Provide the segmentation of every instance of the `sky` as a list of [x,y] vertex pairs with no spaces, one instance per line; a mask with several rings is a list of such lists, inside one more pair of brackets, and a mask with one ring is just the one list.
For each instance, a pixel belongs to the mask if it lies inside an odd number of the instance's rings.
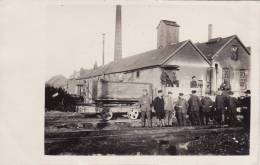
[[[199,5],[178,4],[172,5],[122,5],[122,51],[123,57],[129,56],[153,49],[156,49],[157,39],[157,33],[156,28],[160,20],[164,19],[168,20],[175,21],[180,25],[179,41],[190,40],[195,43],[207,41],[208,35],[208,24],[213,24],[213,37],[225,37],[236,34],[246,46],[252,46],[254,33],[255,23],[255,19],[250,19],[255,13],[255,9],[248,5],[244,5],[224,4],[213,5],[209,4]],[[45,60],[47,68],[45,72],[46,79],[58,74],[61,74],[67,77],[72,74],[74,70],[78,70],[82,67],[86,69],[92,68],[96,60],[99,66],[102,62],[102,33],[106,34],[105,43],[105,64],[113,60],[114,50],[115,20],[115,5],[110,4],[106,5],[80,5],[74,4],[58,5],[53,4],[46,7],[45,17],[46,45],[46,50]]]

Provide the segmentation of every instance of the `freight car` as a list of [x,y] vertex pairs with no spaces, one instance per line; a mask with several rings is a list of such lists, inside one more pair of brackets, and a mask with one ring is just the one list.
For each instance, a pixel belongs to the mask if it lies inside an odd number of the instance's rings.
[[148,92],[152,99],[153,95],[152,91],[152,84],[150,83],[123,82],[116,82],[101,80],[97,80],[99,81],[94,81],[91,89],[87,89],[92,96],[90,101],[87,103],[80,104],[76,106],[77,112],[81,113],[90,114],[100,114],[104,120],[108,120],[112,119],[115,114],[127,114],[129,119],[137,119],[140,113],[140,109],[137,103],[142,94],[143,89],[147,89]]

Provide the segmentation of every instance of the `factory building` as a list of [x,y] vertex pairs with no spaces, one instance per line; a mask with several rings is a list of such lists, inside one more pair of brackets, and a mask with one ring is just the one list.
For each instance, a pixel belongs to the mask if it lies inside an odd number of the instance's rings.
[[238,95],[241,95],[245,90],[250,89],[250,48],[246,47],[236,35],[234,35],[224,38],[219,37],[217,38],[211,39],[210,38],[208,42],[195,44],[208,59],[211,63],[211,71],[210,73],[211,83],[210,85],[212,93],[216,91],[217,89],[222,87],[224,84],[228,84],[229,88],[233,91]]
[[[93,86],[93,81],[100,80],[127,82],[134,82],[151,83],[153,86],[153,93],[156,94],[157,89],[162,89],[164,92],[171,91],[176,95],[180,92],[184,92],[187,96],[193,89],[197,90],[199,95],[202,95],[206,93],[214,95],[217,89],[224,86],[226,83],[230,85],[231,90],[239,94],[245,90],[250,88],[250,53],[240,40],[236,35],[224,38],[219,37],[213,39],[210,36],[208,42],[202,43],[198,43],[194,44],[189,40],[179,42],[179,30],[180,26],[175,22],[162,19],[157,27],[157,49],[148,51],[135,55],[123,58],[118,58],[114,61],[102,66],[89,70],[82,70],[80,74],[75,78],[73,78],[69,81],[77,82],[72,91],[77,92],[73,94],[77,94],[84,95],[87,100],[91,100],[92,95],[91,90]],[[211,34],[211,29],[209,29],[209,37]],[[121,41],[114,43],[121,43]]]

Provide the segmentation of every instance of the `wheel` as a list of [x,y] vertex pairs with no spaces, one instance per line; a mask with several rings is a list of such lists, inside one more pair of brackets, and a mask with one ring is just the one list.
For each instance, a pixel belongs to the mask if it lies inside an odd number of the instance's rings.
[[103,120],[111,120],[113,118],[113,114],[112,111],[111,111],[108,109],[103,109],[101,113],[101,116]]
[[139,113],[138,109],[134,108],[131,108],[127,115],[128,115],[128,118],[134,120],[138,119],[140,113]]

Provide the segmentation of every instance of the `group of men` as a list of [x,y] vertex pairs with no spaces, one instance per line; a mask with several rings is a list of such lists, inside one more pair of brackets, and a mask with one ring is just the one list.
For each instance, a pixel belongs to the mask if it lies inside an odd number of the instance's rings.
[[221,90],[218,91],[214,103],[211,98],[207,95],[200,97],[196,95],[196,90],[192,90],[192,92],[188,100],[185,99],[183,93],[179,93],[178,98],[175,102],[172,96],[172,92],[168,92],[164,97],[162,90],[158,90],[158,96],[152,101],[147,90],[143,90],[143,94],[139,102],[141,109],[141,118],[142,126],[145,127],[147,118],[148,127],[152,127],[152,105],[155,111],[155,114],[158,120],[159,126],[163,127],[166,126],[170,126],[174,125],[172,120],[175,113],[177,120],[179,126],[194,125],[208,125],[211,118],[215,124],[221,124],[237,125],[237,116],[236,118],[237,110],[238,105],[243,108],[244,123],[248,126],[250,122],[250,90],[245,91],[246,97],[241,100],[238,99],[233,96],[234,93],[232,91],[224,92]]

